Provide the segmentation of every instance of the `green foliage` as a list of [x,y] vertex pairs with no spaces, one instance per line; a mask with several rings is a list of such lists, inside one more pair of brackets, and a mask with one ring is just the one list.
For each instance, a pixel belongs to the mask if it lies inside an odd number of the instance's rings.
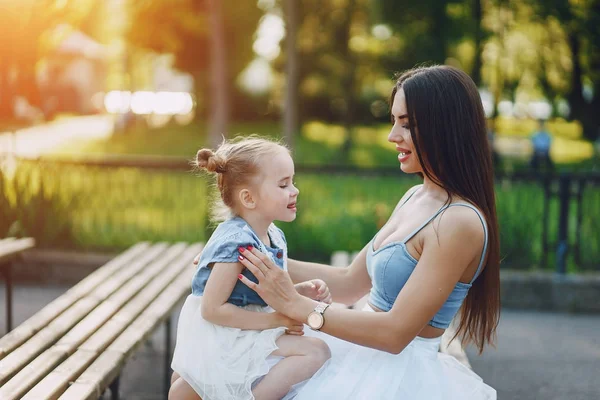
[[36,239],[36,244],[40,246],[66,246],[74,241],[72,229],[71,211],[77,202],[77,193],[69,193],[68,197],[62,196],[58,189],[60,181],[56,179],[56,171],[49,171],[44,164],[36,166],[21,164],[17,170],[13,185],[15,192],[15,222],[11,229],[11,235],[32,237]]
[[6,237],[11,227],[16,220],[15,211],[9,197],[10,187],[10,183],[5,177],[2,168],[0,168],[0,238]]
[[[211,32],[210,28],[207,2],[203,0],[142,0],[127,3],[132,22],[126,36],[129,43],[136,47],[162,53],[174,54],[175,67],[194,76],[198,90],[199,99],[205,104],[209,101],[209,69],[211,54],[209,45]],[[236,78],[254,57],[252,46],[255,31],[262,12],[258,9],[256,1],[221,0],[225,35],[225,49],[227,61],[227,70],[230,90],[236,92]]]

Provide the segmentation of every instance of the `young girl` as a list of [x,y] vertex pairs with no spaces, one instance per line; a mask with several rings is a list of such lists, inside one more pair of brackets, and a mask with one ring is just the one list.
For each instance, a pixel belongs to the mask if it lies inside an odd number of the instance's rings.
[[[217,217],[225,220],[216,229],[203,250],[192,284],[192,290],[183,307],[179,318],[177,338],[172,364],[176,379],[170,390],[169,399],[198,399],[199,394],[203,400],[246,399],[281,399],[294,385],[311,377],[330,357],[329,347],[320,339],[303,336],[303,324],[274,311],[254,292],[238,280],[240,275],[257,282],[256,278],[240,263],[239,249],[257,248],[271,258],[280,269],[287,270],[287,246],[283,232],[272,223],[276,220],[290,222],[296,218],[296,203],[299,192],[293,183],[294,165],[288,150],[281,145],[264,139],[248,138],[241,140],[223,143],[215,153],[207,148],[197,153],[197,167],[217,175],[217,184],[222,202],[215,207]],[[327,286],[319,279],[296,284],[296,290],[302,295],[330,303],[331,299]],[[185,382],[191,386],[196,393],[191,392]]]

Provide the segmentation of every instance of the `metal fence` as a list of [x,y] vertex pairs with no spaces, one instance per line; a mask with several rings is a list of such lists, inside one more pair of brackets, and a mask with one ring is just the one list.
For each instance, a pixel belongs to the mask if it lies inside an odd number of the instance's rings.
[[[87,249],[121,249],[139,241],[205,241],[211,230],[208,220],[211,184],[207,178],[194,173],[188,162],[179,158],[115,156],[111,157],[76,159],[32,159],[4,158],[0,186],[2,235],[9,233],[34,236],[41,246]],[[540,177],[529,174],[498,176],[496,188],[503,266],[509,268],[532,269],[555,269],[559,273],[600,269],[600,174],[570,174]],[[419,180],[389,168],[364,170],[355,168],[297,166],[297,181],[300,191],[298,219],[291,224],[280,224],[287,236],[291,255],[304,259],[327,260],[335,250],[357,251],[371,239],[384,222],[403,193]]]

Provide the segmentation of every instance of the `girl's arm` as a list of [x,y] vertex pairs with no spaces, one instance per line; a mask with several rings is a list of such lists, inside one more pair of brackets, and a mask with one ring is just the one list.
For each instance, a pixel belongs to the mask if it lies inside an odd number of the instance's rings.
[[[454,207],[445,211],[437,230],[424,239],[424,248],[420,259],[409,279],[398,295],[390,312],[364,312],[330,307],[324,312],[325,322],[321,330],[333,336],[361,345],[397,354],[403,350],[420,332],[440,309],[469,265],[479,261],[484,241],[484,232],[478,216],[470,210]],[[318,303],[297,294],[288,275],[271,264],[267,257],[255,249],[242,253],[245,258],[242,262],[259,280],[258,286],[244,277],[243,282],[253,289],[274,308],[297,320],[305,321]]]
[[314,279],[320,279],[325,281],[332,295],[333,301],[350,305],[361,299],[371,289],[371,281],[366,269],[366,254],[367,248],[366,245],[353,261],[349,267],[334,267],[327,265],[288,259],[288,271],[293,282],[302,282]]
[[227,302],[238,280],[238,276],[242,271],[244,267],[241,263],[215,263],[206,285],[203,296],[201,310],[202,316],[205,320],[218,325],[247,330],[262,330],[285,326],[296,331],[303,325],[298,323],[279,313],[265,313],[248,311]]

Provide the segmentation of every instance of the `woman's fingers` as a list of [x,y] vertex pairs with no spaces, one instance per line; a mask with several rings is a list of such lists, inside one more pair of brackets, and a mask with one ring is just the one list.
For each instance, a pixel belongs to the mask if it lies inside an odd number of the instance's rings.
[[[252,260],[248,258],[247,259],[247,255],[251,255],[249,251],[245,249],[238,257],[238,259],[240,263],[250,270],[255,277],[259,280],[259,282],[263,280],[265,275],[264,276],[263,270],[256,266],[256,263]],[[240,250],[242,249],[241,247]]]
[[199,254],[194,258],[193,263],[195,265],[197,265],[199,262],[201,255],[202,254]]
[[239,280],[251,289],[257,292],[258,294],[258,284],[248,279],[248,278],[241,274],[239,274],[238,277]]
[[250,245],[246,250],[241,253],[250,260],[254,264],[266,274],[267,270],[273,269],[273,264],[269,257],[254,247]]

